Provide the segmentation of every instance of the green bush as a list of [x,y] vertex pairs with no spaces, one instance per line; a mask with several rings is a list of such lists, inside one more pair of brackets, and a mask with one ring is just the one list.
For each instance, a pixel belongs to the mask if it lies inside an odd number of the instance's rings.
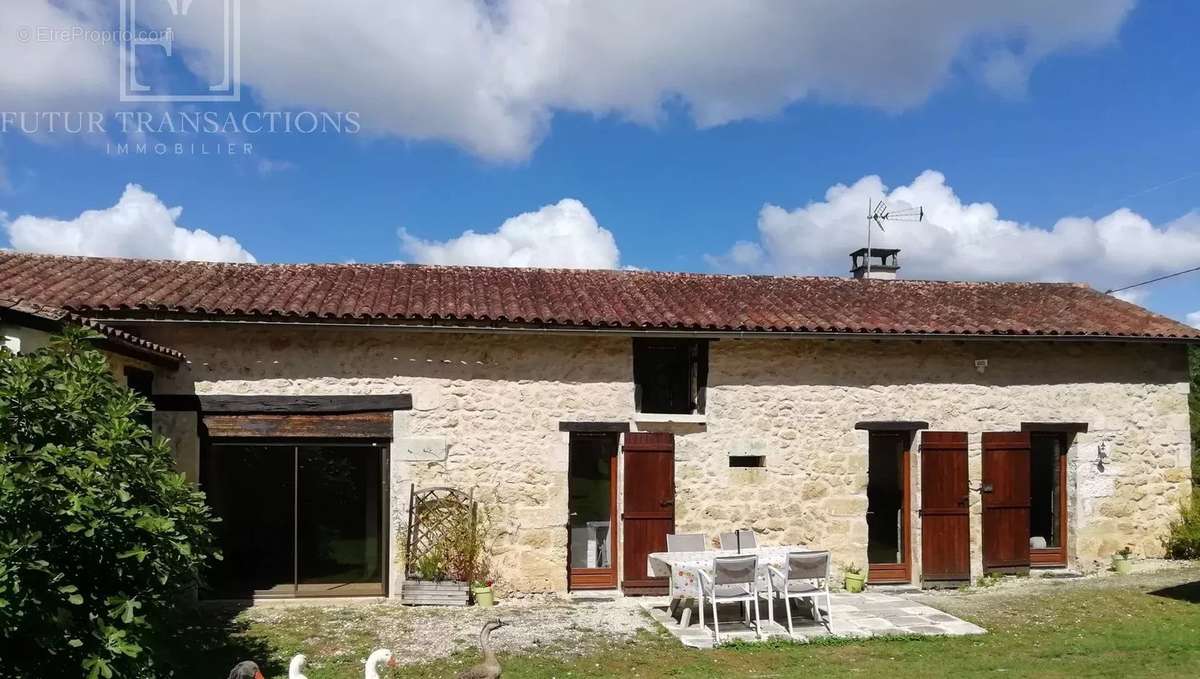
[[214,520],[201,494],[174,471],[168,444],[136,419],[151,405],[114,380],[103,354],[92,347],[93,333],[75,329],[53,340],[49,348],[18,356],[0,347],[0,676],[165,677],[151,644],[154,632],[170,633],[161,620],[194,588],[201,570],[215,556],[210,529]]
[[1167,554],[1170,558],[1195,560],[1200,559],[1200,488],[1194,488],[1190,506],[1183,508],[1180,519],[1170,524],[1170,532],[1165,544]]

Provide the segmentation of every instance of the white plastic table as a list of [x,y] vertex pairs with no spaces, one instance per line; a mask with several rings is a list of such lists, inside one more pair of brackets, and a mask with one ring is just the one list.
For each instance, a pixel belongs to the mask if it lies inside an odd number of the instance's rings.
[[[739,552],[734,549],[717,549],[697,552],[659,552],[648,554],[647,569],[651,576],[672,577],[673,588],[671,593],[673,604],[685,597],[695,598],[698,594],[697,571],[702,570],[711,576],[713,572],[713,562],[716,557],[737,556]],[[753,554],[759,557],[757,576],[760,591],[766,593],[768,589],[768,566],[784,570],[788,553],[816,551],[802,544],[743,548],[740,555]],[[687,627],[690,622],[691,606],[687,606],[681,617],[681,626]],[[773,617],[768,606],[768,618]]]

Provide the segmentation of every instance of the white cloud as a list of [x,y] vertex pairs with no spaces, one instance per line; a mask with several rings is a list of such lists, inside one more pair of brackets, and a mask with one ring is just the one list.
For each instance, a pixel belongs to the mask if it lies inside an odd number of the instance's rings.
[[[510,160],[526,157],[545,133],[555,110],[618,116],[650,125],[661,118],[666,101],[680,101],[700,127],[775,114],[791,103],[808,99],[864,104],[897,111],[918,105],[949,79],[965,74],[1005,93],[1022,92],[1031,69],[1051,52],[1100,46],[1114,39],[1134,0],[1060,0],[860,2],[729,2],[725,0],[661,0],[653,3],[547,0],[354,0],[332,4],[324,0],[293,0],[287,3],[243,2],[243,80],[269,106],[359,111],[366,131],[418,140],[447,140],[487,158]],[[217,72],[224,47],[216,3],[193,3],[186,22],[170,20],[166,2],[144,3],[145,20],[171,23],[181,44],[193,48],[190,67],[207,77]]]
[[1143,305],[1146,300],[1149,296],[1149,290],[1145,288],[1140,289],[1126,290],[1112,293],[1113,297],[1132,304]]
[[528,212],[508,219],[493,233],[479,233],[469,230],[458,237],[442,242],[420,240],[402,228],[400,234],[402,250],[410,257],[419,263],[494,266],[583,268],[618,268],[619,252],[612,233],[600,226],[586,206],[578,200],[567,198],[555,204],[545,206],[535,212]]
[[75,111],[102,110],[115,104],[118,97],[118,53],[113,45],[86,39],[62,39],[60,31],[68,34],[77,29],[104,29],[110,26],[112,9],[104,3],[87,0],[5,0],[0,5],[0,84],[0,111]]
[[1001,218],[997,207],[990,203],[963,203],[939,172],[928,170],[907,185],[889,190],[878,176],[866,176],[851,185],[837,184],[826,191],[824,199],[793,210],[767,203],[758,214],[758,242],[739,242],[724,254],[707,258],[713,267],[732,270],[845,275],[849,265],[848,253],[865,245],[865,217],[868,201],[884,198],[890,207],[924,206],[926,221],[919,223],[898,222],[873,232],[872,246],[901,248],[901,272],[906,278],[1083,281],[1102,289],[1193,266],[1200,260],[1200,213],[1190,213],[1169,223],[1157,225],[1125,207],[1101,218],[1064,217],[1046,229]]
[[168,208],[154,195],[134,184],[129,184],[115,206],[106,209],[86,211],[70,221],[24,214],[11,221],[1,220],[13,248],[17,250],[53,254],[213,261],[254,262],[255,258],[231,236],[215,236],[201,229],[190,230],[177,224],[183,209],[179,207]]
[[1200,311],[1196,311],[1187,314],[1185,318],[1185,322],[1189,325],[1196,328],[1200,328]]

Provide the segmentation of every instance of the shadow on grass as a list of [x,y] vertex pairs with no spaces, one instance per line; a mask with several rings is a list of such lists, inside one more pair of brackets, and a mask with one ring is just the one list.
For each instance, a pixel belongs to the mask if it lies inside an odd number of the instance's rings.
[[239,661],[252,660],[258,665],[265,676],[283,676],[288,669],[274,660],[277,655],[267,641],[249,634],[249,623],[237,616],[249,607],[250,602],[200,603],[199,605],[181,608],[157,634],[161,660],[180,678],[203,677],[224,678]]
[[1191,603],[1200,603],[1200,580],[1191,582],[1185,583],[1149,592],[1151,595],[1163,597]]

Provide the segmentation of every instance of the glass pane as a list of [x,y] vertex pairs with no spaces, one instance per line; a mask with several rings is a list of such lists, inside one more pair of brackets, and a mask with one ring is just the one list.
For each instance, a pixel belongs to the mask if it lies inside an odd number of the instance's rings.
[[222,520],[214,529],[225,559],[215,564],[208,577],[211,594],[215,596],[247,596],[256,593],[292,594],[294,581],[293,550],[294,447],[285,446],[214,445],[205,457],[202,484],[210,504]]
[[1061,489],[1059,485],[1060,471],[1059,466],[1062,462],[1060,438],[1056,436],[1033,436],[1032,440],[1031,461],[1031,495],[1030,532],[1032,548],[1056,548],[1060,546],[1059,523],[1060,497]]
[[[366,446],[303,446],[299,448],[298,551],[299,594],[304,595],[334,594],[341,595],[382,593],[382,448]],[[352,586],[369,582],[367,587]]]
[[904,551],[902,526],[903,496],[903,470],[903,437],[896,435],[871,435],[869,446],[868,495],[868,561],[872,564],[902,564]]
[[570,568],[611,568],[611,495],[612,489],[611,464],[615,446],[612,437],[572,435],[569,464]]

